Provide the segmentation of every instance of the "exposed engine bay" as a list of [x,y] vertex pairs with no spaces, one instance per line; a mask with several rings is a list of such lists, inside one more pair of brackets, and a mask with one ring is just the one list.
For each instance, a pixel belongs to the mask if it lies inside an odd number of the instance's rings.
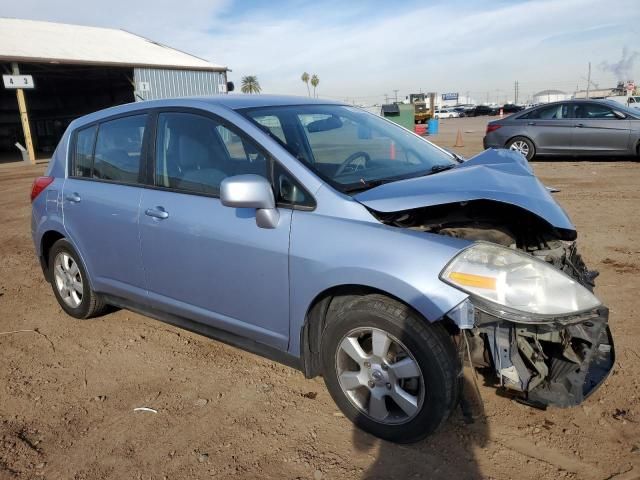
[[[509,321],[476,304],[472,328],[455,332],[466,336],[471,361],[475,367],[490,367],[495,371],[500,385],[515,393],[523,402],[539,407],[553,406],[566,407],[579,404],[604,381],[614,364],[614,348],[608,325],[608,309],[604,306],[572,316],[565,316],[542,323]],[[556,229],[529,211],[504,203],[481,200],[428,207],[400,212],[375,214],[383,223],[394,226],[470,240],[490,242],[527,253],[552,265],[591,291],[598,273],[588,269],[577,250],[574,231]]]

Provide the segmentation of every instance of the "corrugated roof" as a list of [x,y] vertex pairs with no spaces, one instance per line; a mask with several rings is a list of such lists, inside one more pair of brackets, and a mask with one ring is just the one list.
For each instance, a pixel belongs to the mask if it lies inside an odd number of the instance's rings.
[[152,41],[124,30],[8,18],[0,18],[0,61],[47,62],[123,66],[136,66],[207,70],[228,70],[225,66],[217,65],[197,57]]

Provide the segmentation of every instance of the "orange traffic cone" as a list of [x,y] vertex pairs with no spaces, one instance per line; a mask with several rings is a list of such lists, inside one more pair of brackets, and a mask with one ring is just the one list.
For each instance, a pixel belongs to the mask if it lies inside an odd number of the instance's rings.
[[458,129],[456,139],[454,146],[455,147],[464,147],[463,139],[462,137],[462,133],[460,129]]

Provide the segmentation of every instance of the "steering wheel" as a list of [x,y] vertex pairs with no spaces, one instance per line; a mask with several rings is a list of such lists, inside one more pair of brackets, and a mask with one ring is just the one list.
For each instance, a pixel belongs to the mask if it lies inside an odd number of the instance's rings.
[[[340,166],[334,175],[336,177],[337,177],[343,174],[347,168],[351,166],[357,158],[363,157],[365,159],[364,166],[371,160],[370,156],[367,152],[361,151],[357,151],[349,156]],[[357,164],[353,170],[355,173],[358,169]]]

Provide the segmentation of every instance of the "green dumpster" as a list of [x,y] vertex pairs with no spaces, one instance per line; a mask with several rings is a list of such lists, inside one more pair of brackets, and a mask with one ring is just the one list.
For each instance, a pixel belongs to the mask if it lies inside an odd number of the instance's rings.
[[382,105],[382,113],[384,117],[412,131],[414,130],[415,120],[415,108],[413,104],[388,104],[386,105]]

